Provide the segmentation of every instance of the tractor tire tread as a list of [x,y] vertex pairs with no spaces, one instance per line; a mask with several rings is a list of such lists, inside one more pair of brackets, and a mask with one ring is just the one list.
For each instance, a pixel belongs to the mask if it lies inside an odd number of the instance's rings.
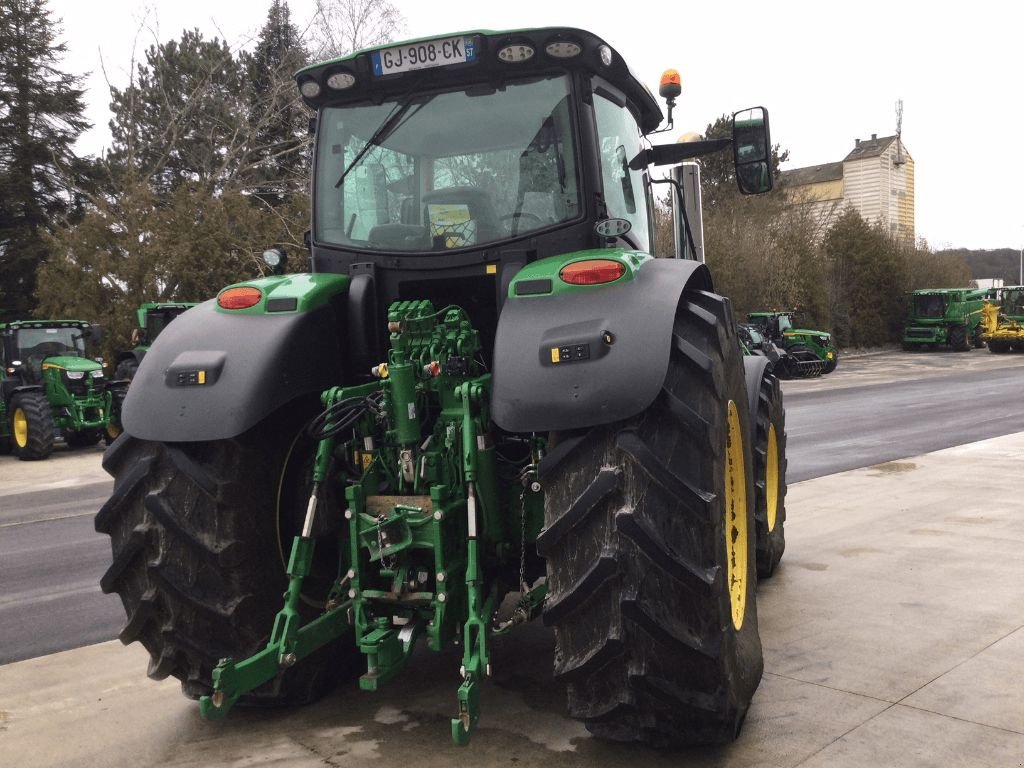
[[[764,667],[757,630],[752,502],[748,504],[746,611],[739,631],[733,626],[725,574],[724,500],[715,489],[725,484],[725,396],[738,407],[745,441],[749,430],[741,362],[729,301],[713,294],[687,290],[678,310],[664,390],[643,413],[619,423],[592,428],[547,472],[545,516],[549,528],[572,514],[571,534],[547,540],[548,596],[543,619],[556,630],[555,676],[567,686],[569,711],[597,735],[617,741],[637,741],[659,746],[718,743],[735,737]],[[582,509],[573,509],[598,473],[609,466],[622,469],[611,475],[616,484]],[[750,469],[743,478],[750,502],[754,498]],[[685,408],[674,407],[685,398]]]
[[[41,460],[46,458],[54,451],[54,421],[51,407],[44,393],[36,391],[28,391],[15,394],[11,399],[8,409],[8,413],[11,420],[11,443],[14,454],[21,460]],[[20,409],[24,413],[27,429],[26,442],[24,446],[19,446],[14,434],[13,423],[16,411]]]

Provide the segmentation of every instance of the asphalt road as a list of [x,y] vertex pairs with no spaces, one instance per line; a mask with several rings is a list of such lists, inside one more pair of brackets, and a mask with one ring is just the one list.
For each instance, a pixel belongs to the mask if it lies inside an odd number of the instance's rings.
[[[842,360],[835,374],[816,380],[784,382],[790,483],[1024,430],[1024,355],[998,356],[979,350],[969,354],[936,353],[928,354],[890,353]],[[100,450],[74,451],[60,450],[45,462],[21,463],[9,456],[0,457],[0,665],[111,639],[116,636],[125,618],[118,597],[102,595],[97,584],[110,559],[109,538],[94,532],[92,518],[110,493],[111,482],[99,467]],[[15,481],[29,472],[39,480]]]
[[843,360],[835,373],[821,379],[783,382],[787,414],[788,460],[787,480],[791,483],[1004,435],[1024,431],[1024,355],[993,355],[982,349],[969,353],[890,353]]

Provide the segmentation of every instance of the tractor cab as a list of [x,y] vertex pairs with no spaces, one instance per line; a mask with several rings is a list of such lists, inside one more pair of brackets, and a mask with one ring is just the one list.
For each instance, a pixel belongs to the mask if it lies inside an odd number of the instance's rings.
[[[679,145],[651,148],[647,139],[664,119],[658,102],[609,45],[591,33],[575,29],[551,28],[510,32],[471,32],[358,53],[305,69],[296,76],[307,105],[316,110],[311,248],[313,272],[347,273],[356,278],[355,304],[350,293],[349,327],[368,328],[369,349],[352,351],[363,363],[380,357],[387,345],[376,330],[387,306],[395,300],[427,298],[437,307],[474,299],[466,309],[485,342],[485,357],[513,277],[526,265],[546,257],[606,248],[669,257],[674,253],[654,253],[651,165],[679,163]],[[736,128],[744,139],[736,145],[737,175],[744,191],[767,192],[768,116],[761,110],[747,110]],[[732,140],[684,148],[685,152],[719,150]]]
[[102,366],[87,356],[86,343],[93,333],[90,324],[68,321],[33,321],[9,324],[2,332],[3,358],[12,375],[16,375],[25,384],[42,384],[44,365],[64,370],[76,379],[83,379],[95,370],[102,379]]

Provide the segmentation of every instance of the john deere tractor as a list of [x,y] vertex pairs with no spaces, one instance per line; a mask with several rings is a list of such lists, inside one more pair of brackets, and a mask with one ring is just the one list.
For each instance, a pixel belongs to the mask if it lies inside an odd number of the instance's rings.
[[0,324],[0,452],[12,450],[18,458],[25,460],[44,459],[53,452],[55,436],[62,436],[68,445],[75,447],[95,445],[107,432],[111,419],[111,398],[102,364],[87,356],[86,343],[90,338],[97,340],[97,327],[78,320],[31,320]]
[[[207,718],[222,718],[235,703],[305,702],[352,675],[371,691],[398,677],[418,646],[461,649],[450,733],[462,745],[477,724],[494,639],[537,617],[554,629],[554,676],[567,687],[569,712],[603,738],[664,744],[719,742],[736,736],[763,670],[755,594],[759,558],[773,566],[781,554],[786,434],[780,391],[763,358],[742,356],[732,310],[703,263],[653,252],[652,167],[676,167],[685,159],[731,149],[740,191],[757,194],[771,189],[769,115],[758,107],[734,115],[732,138],[663,146],[650,143],[663,117],[659,104],[608,42],[580,29],[550,28],[508,32],[469,32],[362,51],[299,71],[297,88],[315,115],[310,274],[276,275],[228,287],[168,325],[147,354],[124,401],[124,433],[103,456],[115,489],[96,517],[96,529],[111,536],[113,557],[101,587],[120,594],[128,617],[120,639],[147,647],[151,678],[176,677]],[[680,85],[670,74],[661,88],[671,110]],[[684,201],[677,185],[675,215],[685,233]]]
[[748,323],[754,326],[783,353],[776,365],[776,373],[782,378],[802,378],[819,376],[834,371],[838,363],[838,351],[834,345],[830,332],[804,329],[794,327],[796,311],[761,311],[748,314]]
[[149,348],[166,326],[178,316],[195,305],[195,302],[147,302],[140,305],[136,311],[138,324],[133,330],[131,338],[132,349],[120,352],[115,362],[114,379],[119,380],[132,380],[138,367]]

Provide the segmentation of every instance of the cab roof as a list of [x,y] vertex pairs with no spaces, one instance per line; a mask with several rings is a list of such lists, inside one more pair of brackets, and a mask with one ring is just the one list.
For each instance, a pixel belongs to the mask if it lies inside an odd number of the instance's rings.
[[[508,31],[474,30],[400,42],[361,50],[348,55],[303,68],[295,76],[305,103],[313,109],[329,104],[371,100],[376,97],[407,93],[421,86],[424,90],[456,86],[474,82],[491,82],[549,72],[580,71],[600,76],[622,91],[638,112],[641,128],[645,134],[654,131],[664,118],[659,104],[651,92],[633,73],[622,57],[604,40],[585,30],[567,27],[548,27]],[[429,54],[431,42],[439,46],[451,40],[462,40],[465,46],[456,49],[455,63],[413,63],[413,68],[385,73],[381,63],[381,52],[397,53],[397,49],[415,45]],[[504,51],[514,51],[512,55],[498,56]]]

